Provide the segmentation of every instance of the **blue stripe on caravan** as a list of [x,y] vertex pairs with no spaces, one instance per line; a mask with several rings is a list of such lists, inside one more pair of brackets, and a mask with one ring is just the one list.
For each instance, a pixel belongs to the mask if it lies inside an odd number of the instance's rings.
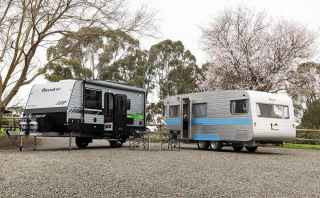
[[202,125],[206,126],[213,125],[249,125],[252,123],[251,119],[248,118],[250,117],[244,117],[240,118],[198,118],[192,119],[192,125]]
[[[198,118],[192,119],[192,125],[202,125],[206,126],[215,125],[250,125],[252,122],[250,118],[248,117],[239,117],[237,118]],[[166,124],[169,126],[179,126],[181,121],[181,118],[179,117],[175,117],[177,118],[169,118],[165,119]]]
[[212,134],[212,133],[210,134],[196,134],[192,135],[192,139],[194,140],[201,141],[218,141],[222,139],[218,136],[220,135]]
[[180,117],[175,117],[177,118],[169,118],[165,119],[165,123],[169,126],[176,126],[180,125]]

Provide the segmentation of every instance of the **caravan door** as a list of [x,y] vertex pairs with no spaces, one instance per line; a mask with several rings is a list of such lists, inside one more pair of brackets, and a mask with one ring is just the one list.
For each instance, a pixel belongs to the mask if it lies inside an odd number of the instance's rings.
[[114,97],[113,93],[105,93],[104,96],[104,131],[108,131],[112,132],[114,129]]
[[116,137],[120,137],[123,136],[126,131],[127,121],[127,96],[122,94],[118,94],[114,96],[114,131],[116,135]]
[[104,131],[108,131],[113,132],[115,138],[120,138],[125,131],[126,131],[127,119],[127,99],[126,95],[119,94],[115,95],[112,93],[105,93],[104,98],[104,105],[105,109],[104,112]]
[[182,131],[181,138],[184,139],[190,139],[191,137],[192,118],[192,102],[190,98],[182,98],[181,103],[181,123],[181,133]]

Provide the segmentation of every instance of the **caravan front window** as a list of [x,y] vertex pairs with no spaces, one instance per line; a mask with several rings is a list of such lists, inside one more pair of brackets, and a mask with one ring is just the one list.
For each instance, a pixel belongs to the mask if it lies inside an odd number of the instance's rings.
[[179,105],[171,105],[173,106],[169,106],[169,117],[172,118],[178,117],[179,113]]
[[94,109],[101,109],[102,107],[102,93],[101,91],[86,89],[85,92],[85,108]]
[[267,104],[261,103],[257,103],[257,115],[258,117],[271,118],[288,119],[289,119],[289,110],[288,106],[284,105]]

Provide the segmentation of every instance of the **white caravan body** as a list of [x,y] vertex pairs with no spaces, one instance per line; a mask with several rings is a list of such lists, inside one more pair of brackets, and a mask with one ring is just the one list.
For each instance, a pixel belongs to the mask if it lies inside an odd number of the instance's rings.
[[234,142],[263,142],[261,143],[281,142],[287,140],[294,139],[296,135],[294,112],[292,100],[287,94],[277,94],[257,91],[237,90],[221,90],[217,91],[213,91],[185,94],[170,96],[164,100],[165,110],[165,121],[170,131],[178,131],[181,139],[196,141],[209,141]]
[[37,126],[32,128],[36,128],[36,133],[42,133],[43,135],[56,134],[53,136],[61,136],[72,133],[75,136],[84,136],[96,138],[102,138],[106,137],[125,140],[132,132],[145,130],[145,90],[140,88],[130,86],[113,82],[92,80],[88,81],[80,80],[63,80],[63,81],[34,85],[31,90],[24,112]]

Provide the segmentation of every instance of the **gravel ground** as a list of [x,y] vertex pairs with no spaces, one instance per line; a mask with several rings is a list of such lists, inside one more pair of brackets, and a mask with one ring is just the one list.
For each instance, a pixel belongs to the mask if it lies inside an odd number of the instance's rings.
[[108,148],[106,141],[94,143],[90,149],[69,151],[62,146],[67,146],[67,140],[59,140],[64,144],[57,144],[57,140],[50,140],[50,144],[45,144],[47,140],[43,140],[43,146],[37,151],[27,151],[20,153],[13,150],[0,151],[0,197],[143,197],[320,197],[320,151],[297,150],[274,148],[260,148],[256,154],[250,154],[245,152],[235,153],[230,151],[218,152],[197,150],[194,145],[190,145],[180,151],[148,151],[130,150],[126,147],[115,149]]

